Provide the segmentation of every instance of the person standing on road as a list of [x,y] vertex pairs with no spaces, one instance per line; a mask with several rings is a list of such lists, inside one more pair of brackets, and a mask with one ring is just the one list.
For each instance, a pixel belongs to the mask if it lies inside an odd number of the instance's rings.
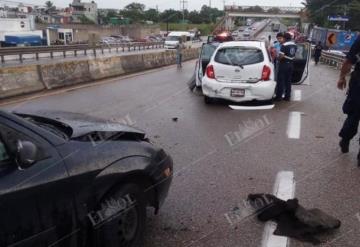
[[290,101],[291,95],[291,83],[293,71],[293,61],[297,52],[297,48],[296,44],[292,41],[292,37],[290,33],[285,33],[284,36],[285,42],[281,46],[278,65],[279,69],[278,70],[278,76],[277,81],[276,96],[275,101],[281,101],[285,91],[284,101]]
[[184,40],[181,37],[177,46],[176,53],[176,59],[177,67],[180,68],[182,67],[182,59],[184,46],[182,41]]
[[[347,97],[343,106],[343,112],[347,114],[347,118],[344,123],[339,135],[342,138],[340,142],[341,151],[344,153],[348,153],[351,139],[356,135],[358,131],[358,127],[360,119],[360,35],[358,37],[351,48],[342,67],[339,80],[338,79],[337,87],[341,90],[345,89],[347,84],[346,77],[351,71],[353,65],[355,65],[355,68],[351,75],[348,90]],[[360,166],[360,151],[357,157],[358,161],[358,166]]]
[[321,41],[319,41],[317,45],[315,47],[314,53],[315,65],[317,65],[320,59],[323,47],[322,48]]
[[276,36],[277,41],[274,41],[273,47],[274,49],[273,58],[275,73],[275,81],[277,81],[278,71],[278,58],[280,54],[281,46],[284,42],[284,37],[283,33],[278,33]]

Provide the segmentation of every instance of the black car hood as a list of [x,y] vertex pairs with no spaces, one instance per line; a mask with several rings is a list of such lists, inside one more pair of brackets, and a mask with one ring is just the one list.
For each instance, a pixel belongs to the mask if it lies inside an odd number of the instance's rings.
[[137,138],[144,139],[146,134],[142,131],[133,127],[128,126],[122,123],[117,122],[113,120],[108,121],[103,119],[83,114],[69,112],[57,111],[37,111],[33,113],[14,113],[23,117],[28,117],[34,119],[35,121],[46,122],[57,125],[61,125],[64,127],[70,127],[72,131],[69,134],[71,139],[75,139],[89,134],[98,132],[99,133],[104,132],[123,133],[127,135],[127,136],[132,135]]

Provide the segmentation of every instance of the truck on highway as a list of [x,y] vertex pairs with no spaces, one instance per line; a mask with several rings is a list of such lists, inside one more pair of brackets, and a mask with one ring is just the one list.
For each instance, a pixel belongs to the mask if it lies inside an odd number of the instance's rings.
[[280,24],[278,23],[274,23],[272,26],[272,31],[275,32],[279,32],[280,30]]
[[346,30],[329,29],[321,27],[316,27],[311,30],[310,36],[309,38],[312,44],[316,44],[320,41],[324,47],[325,46],[330,49],[333,50],[348,51],[354,42],[357,36],[358,35],[354,32],[344,31]]

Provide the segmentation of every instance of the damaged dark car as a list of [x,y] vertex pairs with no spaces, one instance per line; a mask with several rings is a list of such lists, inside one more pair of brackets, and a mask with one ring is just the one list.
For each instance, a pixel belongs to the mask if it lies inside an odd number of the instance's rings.
[[40,246],[120,246],[124,247],[141,246],[144,235],[147,207],[152,206],[157,214],[168,193],[173,173],[172,158],[163,151],[150,143],[143,132],[131,127],[114,122],[109,122],[75,114],[25,114],[0,111],[0,246]]

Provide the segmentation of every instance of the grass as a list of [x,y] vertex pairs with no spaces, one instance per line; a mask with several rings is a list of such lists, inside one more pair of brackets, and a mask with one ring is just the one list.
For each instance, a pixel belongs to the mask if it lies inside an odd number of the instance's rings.
[[[169,31],[187,31],[191,29],[197,28],[201,33],[201,35],[208,35],[212,33],[215,27],[215,24],[192,24],[184,23],[186,24],[180,23],[169,23]],[[160,23],[161,30],[166,30],[166,23]]]

